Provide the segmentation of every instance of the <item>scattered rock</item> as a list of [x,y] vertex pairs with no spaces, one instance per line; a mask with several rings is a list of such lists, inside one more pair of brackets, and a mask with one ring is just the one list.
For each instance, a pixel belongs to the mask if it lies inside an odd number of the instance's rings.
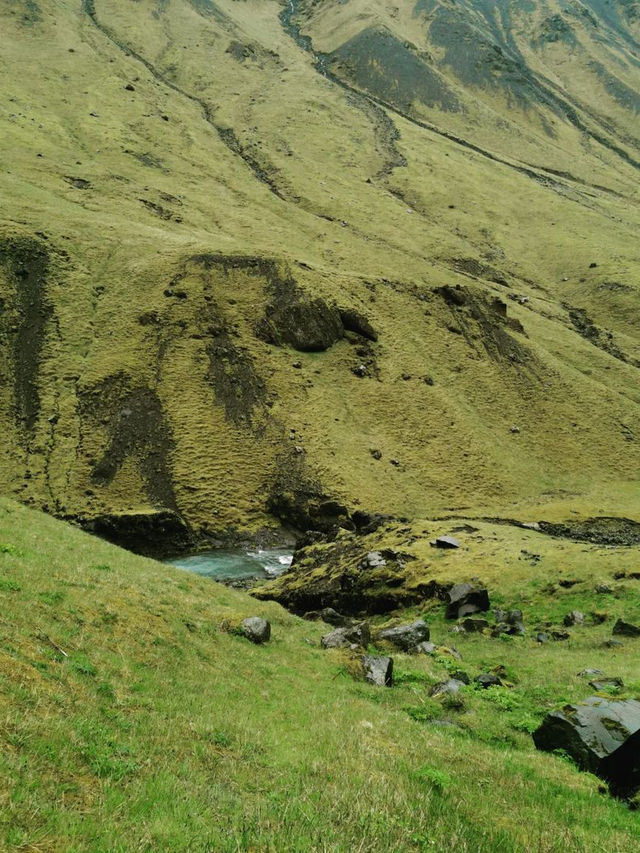
[[581,769],[592,772],[609,782],[612,792],[618,796],[631,796],[640,785],[640,700],[610,700],[599,697],[590,697],[583,702],[568,705],[547,715],[541,725],[532,736],[537,749],[547,751],[562,750],[570,755]]
[[393,682],[393,659],[389,657],[365,655],[361,658],[365,680],[374,685],[391,687]]
[[590,686],[597,691],[602,691],[614,689],[620,689],[624,686],[622,678],[616,677],[605,677],[603,678],[594,679],[589,682]]
[[563,624],[567,627],[583,625],[585,620],[584,614],[580,611],[574,610],[569,613],[565,616],[563,620]]
[[523,522],[521,526],[522,528],[536,531],[540,531],[540,524],[537,522]]
[[127,84],[124,88],[128,91],[135,91],[135,87],[131,84]]
[[352,625],[341,627],[322,637],[321,643],[324,648],[342,648],[346,647],[355,648],[361,647],[366,648],[370,641],[370,629],[368,623],[363,622]]
[[430,542],[430,546],[445,549],[456,549],[460,547],[460,542],[456,538],[449,536],[441,536]]
[[536,634],[535,639],[538,643],[543,644],[547,642],[548,642],[549,638],[547,634],[543,632],[540,632]]
[[457,694],[464,685],[464,682],[454,678],[438,683],[431,688],[429,695],[434,698],[445,696],[449,696]]
[[560,579],[558,582],[560,587],[567,589],[571,588],[576,585],[580,583],[580,581],[576,579]]
[[348,627],[354,624],[354,620],[337,612],[336,610],[330,607],[326,607],[321,610],[319,614],[320,618],[326,623],[338,627]]
[[436,650],[438,654],[446,655],[452,657],[457,660],[462,660],[462,656],[458,650],[454,647],[444,646],[439,646]]
[[623,647],[624,644],[620,641],[611,639],[606,641],[605,641],[603,645],[608,648],[618,648]]
[[486,619],[470,618],[465,618],[459,626],[463,628],[464,632],[471,633],[479,633],[489,627],[489,623]]
[[451,678],[455,680],[460,681],[465,685],[469,685],[471,681],[467,673],[463,671],[458,670],[451,673]]
[[382,452],[378,449],[370,449],[370,453],[373,458],[379,461],[382,457]]
[[602,670],[595,668],[588,668],[579,672],[578,675],[580,677],[587,677],[603,675],[605,674]]
[[413,652],[417,654],[421,654],[434,655],[437,650],[437,646],[432,642],[422,642],[417,644],[413,650]]
[[522,611],[517,609],[509,611],[497,609],[493,613],[497,623],[492,632],[493,636],[499,636],[500,634],[515,635],[524,635],[526,632],[523,621],[523,616]]
[[595,588],[595,592],[599,594],[612,594],[614,591],[613,587],[607,584],[598,584]]
[[446,610],[446,618],[457,619],[475,613],[488,611],[490,606],[488,593],[486,589],[475,587],[471,584],[467,583],[461,583],[453,586],[447,593],[449,599]]
[[640,637],[640,627],[632,624],[621,619],[618,619],[613,627],[612,634],[629,637]]
[[352,369],[352,373],[358,377],[363,378],[367,376],[367,369],[364,364],[360,364]]
[[556,641],[562,641],[569,640],[571,635],[568,631],[557,630],[553,630],[551,633],[551,638]]
[[386,560],[379,551],[371,551],[373,552],[368,552],[361,562],[361,568],[381,568],[386,566]]
[[422,620],[418,620],[412,623],[382,630],[378,635],[378,639],[383,640],[392,644],[404,651],[409,652],[414,651],[421,643],[429,641],[430,635],[429,626]]
[[258,644],[266,643],[270,639],[271,631],[270,623],[266,620],[260,617],[255,616],[244,619],[241,624],[241,630],[243,635],[252,642]]
[[400,465],[400,461],[396,458],[392,458],[390,461],[390,465],[391,464],[396,467],[397,467]]
[[486,689],[492,686],[501,686],[503,683],[501,679],[496,675],[491,673],[482,673],[474,678],[474,682],[478,684],[482,687]]

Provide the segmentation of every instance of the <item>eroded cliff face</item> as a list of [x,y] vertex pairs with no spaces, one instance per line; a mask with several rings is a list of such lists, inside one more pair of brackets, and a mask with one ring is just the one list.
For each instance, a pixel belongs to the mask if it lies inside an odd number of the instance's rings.
[[492,513],[568,500],[591,512],[602,502],[623,513],[640,466],[638,373],[637,144],[632,131],[639,71],[632,49],[639,30],[633,4],[399,4],[396,11],[353,3],[304,5],[98,1],[89,3],[0,4],[8,81],[1,119],[7,169],[0,177],[5,205],[0,230],[0,488],[23,500],[96,526],[123,516],[123,536],[129,537],[137,519],[146,537],[166,536],[179,542],[252,534],[283,524],[303,528],[351,527],[357,511],[420,518],[461,509]]

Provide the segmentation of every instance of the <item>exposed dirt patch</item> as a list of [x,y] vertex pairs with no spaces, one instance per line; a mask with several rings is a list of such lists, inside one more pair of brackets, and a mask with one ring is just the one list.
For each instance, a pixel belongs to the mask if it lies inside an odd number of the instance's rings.
[[488,299],[485,295],[462,286],[458,285],[438,288],[434,291],[442,298],[451,311],[453,323],[450,327],[462,335],[470,346],[476,349],[480,345],[492,360],[530,368],[534,366],[535,359],[528,347],[510,333],[514,331],[522,335],[527,334],[518,320],[508,317],[507,306],[501,299]]
[[574,541],[585,542],[591,542],[603,545],[628,546],[640,545],[640,522],[626,518],[612,517],[598,517],[580,521],[570,521],[562,523],[538,522],[541,532],[557,537],[570,539]]
[[436,107],[448,112],[461,110],[458,99],[437,71],[432,68],[419,56],[415,47],[407,42],[402,43],[390,31],[368,28],[348,41],[332,54],[331,72],[346,78],[362,90],[404,111],[411,111],[413,103],[417,101],[429,107]]
[[136,460],[144,481],[147,498],[153,505],[176,510],[176,504],[169,458],[174,447],[174,441],[160,401],[155,391],[147,387],[135,385],[127,374],[120,372],[104,379],[92,386],[79,392],[78,410],[88,429],[98,431],[106,429],[108,441],[100,459],[93,464],[91,478],[98,485],[107,486],[111,483],[127,457],[133,456]]
[[9,287],[6,297],[0,301],[0,328],[13,353],[12,365],[16,423],[32,434],[40,411],[40,400],[38,386],[38,377],[47,326],[53,315],[53,309],[46,295],[46,286],[50,263],[48,251],[41,243],[31,237],[0,239],[0,267],[4,271]]
[[636,366],[640,366],[636,361],[630,360],[627,356],[617,345],[614,339],[613,333],[602,329],[595,324],[584,309],[578,308],[566,304],[563,306],[568,311],[569,317],[575,329],[582,337],[593,345],[613,356],[617,359],[626,363],[631,363]]
[[267,502],[267,510],[287,526],[300,530],[317,530],[322,531],[335,530],[340,524],[348,523],[348,512],[347,508],[327,494],[320,481],[309,472],[303,455],[288,447],[278,459]]

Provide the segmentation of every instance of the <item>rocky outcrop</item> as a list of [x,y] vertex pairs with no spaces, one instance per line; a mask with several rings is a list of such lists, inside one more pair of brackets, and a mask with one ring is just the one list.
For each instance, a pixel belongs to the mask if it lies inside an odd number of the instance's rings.
[[267,305],[264,318],[259,324],[257,330],[258,335],[267,342],[279,346],[288,345],[301,352],[315,352],[327,350],[344,336],[344,327],[337,307],[330,305],[320,298],[309,299],[296,296],[293,300],[284,305],[274,301]]
[[183,552],[194,546],[195,542],[193,534],[189,526],[179,514],[169,509],[146,509],[141,511],[104,514],[92,519],[83,520],[80,525],[89,532],[97,535],[116,545],[144,556],[161,557],[174,553]]
[[594,773],[609,782],[612,792],[620,796],[631,796],[640,786],[640,701],[632,699],[621,701],[609,700],[597,697],[590,697],[581,703],[568,705],[547,715],[541,725],[533,734],[534,743],[538,749],[546,751],[562,750],[571,756],[580,768]]
[[486,589],[477,587],[469,583],[461,583],[453,586],[448,592],[448,601],[446,611],[446,617],[450,619],[457,619],[475,613],[488,611],[490,606],[488,593]]

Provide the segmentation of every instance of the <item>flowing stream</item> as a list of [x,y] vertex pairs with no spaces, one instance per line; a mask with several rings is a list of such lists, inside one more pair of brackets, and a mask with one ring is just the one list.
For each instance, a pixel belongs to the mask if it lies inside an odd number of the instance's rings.
[[279,549],[217,549],[193,555],[174,558],[166,561],[177,567],[216,580],[238,580],[254,578],[265,579],[273,579],[283,572],[291,565],[293,554],[289,549],[277,548]]

